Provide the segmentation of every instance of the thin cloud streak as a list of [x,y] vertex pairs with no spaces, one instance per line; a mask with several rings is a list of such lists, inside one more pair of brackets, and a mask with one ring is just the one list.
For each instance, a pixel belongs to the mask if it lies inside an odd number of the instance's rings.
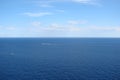
[[87,21],[83,20],[72,20],[68,21],[68,24],[72,25],[83,24],[87,24]]
[[37,27],[41,26],[41,22],[37,21],[35,21],[31,23],[31,25]]
[[100,6],[102,5],[98,2],[101,0],[42,0],[40,1],[34,1],[34,3],[35,3],[41,7],[43,7],[50,8],[55,7],[54,4],[55,3],[70,3],[68,2],[72,3],[70,2],[75,3],[83,4],[92,5]]
[[48,8],[54,7],[52,5],[48,4],[41,4],[38,6]]
[[71,1],[79,3],[87,4],[95,2],[95,0],[71,0]]
[[22,14],[24,14],[24,15],[32,17],[40,17],[50,15],[54,14],[50,12],[43,12],[35,13],[27,12]]

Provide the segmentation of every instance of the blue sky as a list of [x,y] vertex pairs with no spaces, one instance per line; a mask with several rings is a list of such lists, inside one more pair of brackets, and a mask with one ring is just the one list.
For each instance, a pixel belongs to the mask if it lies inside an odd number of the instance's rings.
[[0,16],[0,37],[120,37],[120,0],[0,0],[0,11],[1,9]]

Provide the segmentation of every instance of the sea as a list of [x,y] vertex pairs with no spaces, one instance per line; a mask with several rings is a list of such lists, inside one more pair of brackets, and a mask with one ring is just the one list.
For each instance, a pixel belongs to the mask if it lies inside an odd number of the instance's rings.
[[120,80],[120,38],[0,38],[0,80]]

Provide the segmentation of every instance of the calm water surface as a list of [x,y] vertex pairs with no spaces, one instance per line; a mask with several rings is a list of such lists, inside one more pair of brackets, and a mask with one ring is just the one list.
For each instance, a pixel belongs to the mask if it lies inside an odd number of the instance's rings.
[[120,39],[104,38],[1,38],[0,41],[0,80],[120,80]]

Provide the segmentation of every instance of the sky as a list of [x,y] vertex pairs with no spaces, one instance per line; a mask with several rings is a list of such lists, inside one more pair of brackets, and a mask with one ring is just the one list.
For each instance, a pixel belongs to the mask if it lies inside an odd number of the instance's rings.
[[120,37],[120,0],[0,0],[0,37]]

